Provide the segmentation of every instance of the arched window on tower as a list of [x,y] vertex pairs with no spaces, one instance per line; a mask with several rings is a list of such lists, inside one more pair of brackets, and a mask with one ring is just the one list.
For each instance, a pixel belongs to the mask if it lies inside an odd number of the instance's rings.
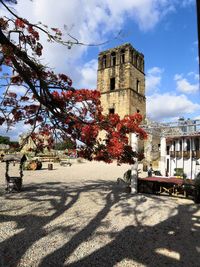
[[140,82],[137,78],[136,83],[136,92],[139,93],[140,93]]
[[140,59],[138,55],[136,57],[136,67],[139,68],[140,68]]
[[115,83],[115,77],[111,77],[113,78],[110,78],[110,89],[111,91],[115,90],[115,86],[116,88]]
[[121,64],[125,63],[125,51],[123,48],[120,52],[120,63],[123,63]]
[[139,57],[138,62],[138,67],[141,71],[142,69],[142,61],[141,57]]
[[132,61],[133,65],[136,65],[136,55],[134,51],[133,50],[132,57]]
[[111,66],[115,66],[116,64],[116,54],[117,53],[113,52],[111,54]]
[[142,58],[141,63],[141,69],[143,73],[144,71],[144,60]]
[[105,54],[102,58],[102,68],[106,68],[106,64],[107,58],[106,60],[106,56]]
[[134,60],[134,64],[137,69],[138,67],[139,62],[139,58],[138,54],[135,54]]

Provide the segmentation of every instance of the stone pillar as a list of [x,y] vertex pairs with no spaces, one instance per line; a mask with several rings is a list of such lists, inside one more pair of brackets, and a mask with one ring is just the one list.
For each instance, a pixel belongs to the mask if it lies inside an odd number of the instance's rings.
[[[138,175],[138,158],[136,158],[138,157],[134,158],[135,162],[132,166],[131,171],[131,192],[132,194],[136,194],[137,193]],[[136,134],[134,133],[132,134],[131,135],[131,144],[133,151],[138,152],[138,138]]]
[[160,169],[162,175],[165,176],[166,174],[166,139],[165,137],[161,137],[161,141],[160,152],[161,153],[160,156],[160,167],[161,171]]

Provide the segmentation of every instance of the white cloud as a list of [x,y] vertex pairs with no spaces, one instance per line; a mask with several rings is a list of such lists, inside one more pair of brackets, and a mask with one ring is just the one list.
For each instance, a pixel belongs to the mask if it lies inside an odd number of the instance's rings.
[[96,89],[97,85],[97,68],[98,62],[95,58],[84,65],[80,70],[80,76],[81,78],[79,83],[78,84],[79,87],[86,88]]
[[[118,31],[122,29],[127,17],[135,22],[139,28],[146,31],[153,29],[166,13],[173,11],[175,0],[120,0],[75,0],[71,1],[61,0],[57,1],[55,5],[55,0],[36,0],[32,1],[22,0],[18,0],[18,3],[15,7],[19,15],[28,19],[35,24],[40,21],[52,27],[57,27],[62,29],[65,24],[68,28],[68,32],[82,42],[87,43],[101,43],[106,40],[110,39],[116,35]],[[45,47],[43,55],[44,61],[46,63],[57,71],[66,73],[74,79],[77,77],[78,71],[73,67],[81,64],[79,60],[80,60],[89,47],[85,46],[75,46],[70,50],[63,46],[50,43],[45,43],[44,47]],[[42,44],[46,37],[41,35]],[[69,36],[66,34],[64,38],[68,40]]]
[[174,95],[169,93],[166,93],[162,94],[155,94],[147,98],[147,116],[154,120],[159,121],[168,119],[169,120],[182,116],[188,116],[188,113],[191,118],[191,113],[193,113],[200,110],[200,105],[192,102],[184,95]]
[[11,137],[9,138],[14,141],[18,141],[19,137],[19,135],[26,133],[30,131],[30,125],[26,125],[22,122],[20,122],[14,125],[8,130],[7,131],[7,127],[4,123],[0,128],[0,135],[5,136]]
[[158,67],[154,67],[152,68],[147,71],[146,80],[146,89],[147,93],[152,92],[158,92],[161,82],[162,77],[163,69],[162,69]]
[[199,80],[199,74],[198,74],[194,72],[190,72],[189,71],[188,76],[190,76],[196,80]]
[[[200,84],[196,83],[193,84],[188,81],[188,79],[184,78],[183,75],[177,74],[174,77],[175,82],[176,80],[176,89],[180,92],[187,94],[189,94],[196,93],[199,89],[199,85]],[[199,77],[195,75],[194,79],[195,78],[196,79]],[[191,76],[191,74],[194,74],[190,72],[188,75]]]
[[182,79],[183,75],[182,77],[182,74],[175,74],[174,77],[175,82],[176,81]]
[[26,93],[27,89],[25,87],[21,86],[10,86],[9,88],[9,92],[13,92],[18,94],[19,95],[24,95]]

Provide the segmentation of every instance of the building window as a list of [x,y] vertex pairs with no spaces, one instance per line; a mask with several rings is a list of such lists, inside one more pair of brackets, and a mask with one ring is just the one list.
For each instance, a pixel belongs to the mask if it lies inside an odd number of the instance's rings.
[[111,78],[110,81],[110,90],[112,90],[110,91],[115,90],[115,78]]
[[182,151],[182,140],[179,141],[180,151]]
[[138,56],[139,55],[135,54],[134,61],[135,66],[138,68]]
[[139,68],[142,72],[142,67],[143,69],[142,65],[143,63],[142,62],[142,58],[140,56],[139,61]]
[[136,89],[137,93],[140,93],[140,81],[138,80],[136,80]]
[[120,53],[120,63],[123,63],[121,64],[125,63],[125,51],[123,48]]
[[110,108],[109,110],[109,114],[114,114],[115,113],[115,109],[114,108]]
[[197,138],[195,138],[194,143],[195,150],[198,151],[199,149],[199,139]]
[[190,151],[190,139],[187,139],[186,143],[187,143],[186,151]]
[[106,55],[104,55],[102,59],[102,68],[106,68]]
[[113,52],[111,54],[111,66],[115,66],[116,64],[116,54],[117,53]]
[[168,144],[166,151],[167,149],[167,155],[171,154],[169,153],[170,151],[170,146]]

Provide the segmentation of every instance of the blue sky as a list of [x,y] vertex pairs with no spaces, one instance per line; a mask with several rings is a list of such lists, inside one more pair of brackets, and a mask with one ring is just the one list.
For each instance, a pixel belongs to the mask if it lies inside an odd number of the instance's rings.
[[[118,45],[128,42],[144,54],[145,58],[146,87],[147,107],[147,116],[152,119],[158,121],[170,121],[175,120],[182,116],[186,118],[200,118],[200,113],[198,63],[197,28],[196,11],[195,0],[88,0],[72,0],[74,1],[58,0],[55,6],[55,1],[51,0],[36,0],[32,1],[22,0],[18,0],[18,5],[15,7],[18,14],[29,19],[33,22],[41,21],[49,26],[62,28],[67,25],[65,32],[65,39],[68,39],[67,33],[69,33],[83,42],[88,43],[100,43],[106,40],[111,40],[105,45],[95,47],[81,46],[75,46],[70,49],[57,45],[52,45],[46,42],[43,58],[43,62],[54,68],[55,71],[66,73],[73,79],[75,87],[82,88],[96,88],[97,57],[99,52]],[[12,129],[10,135],[15,138],[20,133],[28,129],[21,125]],[[119,38],[112,40],[120,30],[122,32]],[[5,10],[0,6],[0,15],[6,14]],[[2,127],[0,134],[5,133]],[[45,36],[42,36],[42,40],[45,40]]]

